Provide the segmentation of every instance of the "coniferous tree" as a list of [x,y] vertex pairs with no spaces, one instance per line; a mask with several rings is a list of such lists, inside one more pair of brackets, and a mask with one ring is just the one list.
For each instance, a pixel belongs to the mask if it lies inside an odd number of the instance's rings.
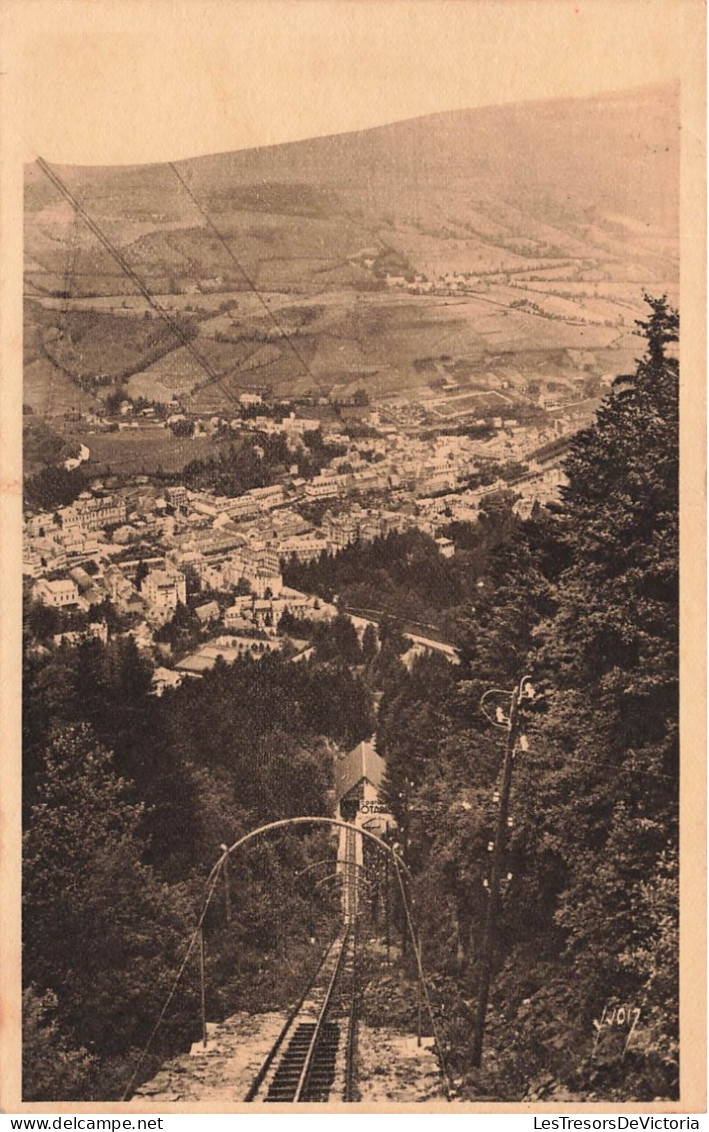
[[[655,1019],[654,1048],[624,1067],[627,1076],[637,1073],[637,1089],[665,1095],[676,1088],[677,986],[663,957],[676,928],[676,852],[678,832],[678,363],[674,348],[678,335],[678,316],[663,299],[648,299],[652,314],[642,325],[648,347],[634,374],[619,379],[592,426],[575,437],[566,466],[569,479],[560,518],[560,539],[571,563],[558,576],[555,614],[540,628],[534,662],[545,692],[545,710],[530,739],[536,754],[519,762],[517,792],[527,839],[534,884],[543,886],[554,876],[551,916],[563,935],[560,969],[580,1023],[586,1027],[605,1002],[628,997]],[[662,893],[663,917],[647,916],[652,892]]]
[[50,991],[56,998],[56,1017],[60,1033],[66,1031],[98,1057],[111,1057],[146,1039],[174,975],[193,910],[177,888],[168,889],[142,861],[147,847],[140,830],[144,807],[129,800],[130,785],[115,774],[110,753],[99,745],[87,724],[59,733],[46,755],[44,779],[24,835],[23,890],[24,980],[41,994]]
[[378,646],[377,635],[376,630],[372,624],[368,623],[364,630],[362,641],[362,656],[365,663],[372,661],[377,654]]

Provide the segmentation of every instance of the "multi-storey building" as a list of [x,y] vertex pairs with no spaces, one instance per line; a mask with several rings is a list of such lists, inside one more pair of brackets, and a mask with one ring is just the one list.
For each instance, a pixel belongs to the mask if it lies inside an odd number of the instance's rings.
[[264,599],[268,596],[273,597],[277,597],[281,592],[283,584],[282,576],[279,571],[275,573],[265,570],[260,569],[248,577],[253,593],[260,599]]
[[236,585],[242,578],[246,580],[254,593],[263,598],[267,590],[274,596],[280,593],[283,584],[280,569],[280,551],[272,548],[260,548],[256,550],[245,549],[235,554],[224,564],[222,572],[227,584]]
[[330,552],[334,552],[349,545],[360,537],[360,523],[357,516],[350,514],[334,517],[328,513],[322,519],[322,529],[327,543],[327,547]]
[[272,546],[258,550],[255,556],[257,569],[274,574],[280,572],[280,566],[281,554],[280,549]]
[[154,570],[149,572],[143,580],[141,586],[141,593],[155,616],[166,620],[177,608],[178,603],[186,604],[186,584],[184,575],[178,572],[170,572],[162,570]]
[[78,587],[73,579],[66,579],[52,580],[42,579],[33,587],[33,596],[46,605],[58,608],[62,608],[78,604],[79,598],[79,592]]
[[296,512],[285,510],[273,515],[273,527],[274,533],[281,539],[296,535],[304,534],[310,531],[310,525]]
[[338,496],[340,489],[339,481],[340,477],[321,475],[315,477],[305,485],[305,495],[306,499],[317,499],[334,498]]
[[188,497],[186,487],[178,485],[166,489],[165,494],[166,500],[174,507],[184,507],[188,505]]
[[58,513],[61,523],[62,532],[66,533],[79,532],[82,528],[81,512],[77,507],[72,505],[59,509]]
[[95,497],[82,502],[75,505],[79,518],[79,524],[83,530],[99,530],[112,524],[119,525],[126,522],[127,514],[127,509],[125,501],[116,497],[108,496],[106,497]]
[[37,550],[32,547],[28,542],[23,545],[23,561],[22,570],[23,574],[34,577],[38,577],[42,570],[42,561],[41,556]]
[[234,520],[243,519],[254,517],[259,514],[260,510],[259,503],[248,493],[227,501],[224,509],[229,517]]
[[264,509],[278,505],[282,503],[284,499],[284,491],[282,485],[277,484],[260,488],[251,489],[246,495],[257,504],[259,509]]
[[30,537],[42,537],[56,529],[53,514],[45,512],[35,515],[29,517],[26,522],[26,529]]
[[280,544],[279,548],[281,556],[287,560],[294,554],[299,561],[306,562],[318,559],[323,550],[327,550],[327,542],[320,533],[311,533],[302,535],[297,535],[284,539]]

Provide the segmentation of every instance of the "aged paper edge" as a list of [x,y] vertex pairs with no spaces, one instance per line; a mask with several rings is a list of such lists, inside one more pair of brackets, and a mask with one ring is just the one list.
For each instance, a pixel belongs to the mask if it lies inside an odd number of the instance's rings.
[[[571,1112],[598,1113],[690,1113],[706,1111],[706,541],[706,229],[705,6],[698,0],[666,3],[667,19],[679,21],[685,50],[682,77],[681,136],[681,246],[680,312],[682,320],[681,361],[681,677],[680,700],[681,760],[681,948],[681,1073],[680,1098],[677,1102],[625,1103],[524,1103],[301,1106],[297,1113],[365,1115],[371,1112],[425,1114]],[[14,1113],[94,1113],[147,1114],[238,1113],[257,1116],[262,1110],[250,1105],[219,1106],[207,1104],[133,1105],[94,1102],[25,1103],[20,1100],[20,888],[21,520],[23,139],[13,133],[12,108],[23,92],[12,88],[12,68],[0,77],[0,567],[0,727],[5,746],[0,775],[0,886],[2,915],[0,941],[0,1111]],[[323,18],[336,20],[338,0],[322,0]],[[293,1106],[273,1105],[268,1112],[296,1114]],[[120,9],[120,0],[107,0],[106,7]]]

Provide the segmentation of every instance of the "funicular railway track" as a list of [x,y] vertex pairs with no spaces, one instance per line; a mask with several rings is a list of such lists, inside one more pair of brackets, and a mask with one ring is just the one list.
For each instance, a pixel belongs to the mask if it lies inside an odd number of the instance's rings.
[[331,1099],[350,1101],[355,1100],[354,1067],[357,1013],[356,928],[349,920],[342,932],[328,948],[314,977],[300,1001],[291,1014],[263,1064],[245,1099],[270,1103],[325,1102]]
[[355,828],[346,827],[344,854],[340,861],[342,921],[339,934],[323,953],[320,963],[299,1001],[291,1012],[244,1100],[271,1103],[324,1103],[329,1100],[350,1102],[357,1099],[355,1065],[359,996],[357,955],[359,881],[356,870],[357,844]]
[[[419,984],[429,1017],[444,1093],[450,1101],[452,1088],[421,963],[420,950],[403,875],[408,870],[395,851],[373,833],[346,820],[316,816],[300,816],[269,823],[245,834],[231,846],[222,846],[223,852],[210,871],[198,923],[191,935],[179,969],[152,1032],[137,1061],[121,1098],[125,1101],[136,1095],[157,1095],[155,1088],[134,1090],[150,1048],[195,948],[200,951],[202,1050],[217,1055],[222,1086],[246,1102],[277,1103],[359,1101],[372,1092],[372,1074],[377,1075],[375,1094],[380,1093],[381,1062],[371,1059],[371,1033],[368,1027],[359,1049],[359,1019],[366,989],[379,969],[382,941],[380,929],[386,927],[386,968],[390,968],[389,945],[389,867],[392,863],[410,940],[417,962]],[[342,830],[337,855],[313,862],[302,873],[322,864],[336,869],[315,885],[315,890],[327,879],[341,882],[339,928],[336,938],[321,953],[317,966],[244,1095],[244,1089],[256,1064],[231,1057],[233,1031],[227,1023],[209,1048],[205,1004],[204,921],[220,880],[224,879],[228,923],[229,913],[227,865],[230,855],[255,838],[278,829],[307,824],[322,824]],[[383,875],[359,850],[364,841],[373,843],[385,857],[387,868]],[[200,1097],[210,1075],[199,1072],[191,1086]],[[383,879],[385,926],[381,923],[380,888]],[[402,1054],[408,1066],[411,1060],[405,1033],[401,1035],[405,1043]],[[399,1070],[390,1077],[396,1090],[401,1086]],[[262,1039],[248,1029],[260,1047],[259,1057],[263,1057]],[[430,1064],[421,1070],[426,1077],[434,1076]],[[185,1067],[177,1064],[174,1072],[185,1075]],[[311,910],[310,933],[314,922]]]

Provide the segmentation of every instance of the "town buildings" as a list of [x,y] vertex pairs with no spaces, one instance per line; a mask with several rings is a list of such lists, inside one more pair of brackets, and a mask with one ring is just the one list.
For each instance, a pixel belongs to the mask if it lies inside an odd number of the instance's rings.
[[[477,437],[452,433],[418,434],[425,410],[402,399],[371,415],[367,434],[349,438],[344,420],[328,421],[292,414],[281,421],[265,414],[274,408],[264,405],[262,418],[239,418],[239,425],[286,436],[292,455],[272,474],[275,481],[231,497],[143,475],[96,480],[72,505],[26,514],[23,542],[23,570],[33,599],[66,612],[70,634],[73,609],[84,615],[107,601],[126,622],[122,629],[164,673],[154,686],[158,695],[180,680],[207,670],[217,660],[247,654],[258,658],[279,645],[279,627],[285,612],[310,621],[335,615],[335,608],[283,586],[282,564],[293,556],[305,562],[392,534],[417,529],[434,538],[442,557],[453,557],[456,549],[446,530],[452,521],[474,521],[488,500],[503,491],[511,493],[517,513],[526,517],[537,503],[557,499],[561,484],[559,445],[574,425],[576,408],[562,409],[539,424],[520,426],[511,415],[500,418],[497,429]],[[192,662],[178,671],[163,629],[189,597],[199,633],[210,634],[208,647],[191,648]],[[337,447],[328,461],[318,460],[319,473],[299,474],[310,433],[318,430]],[[241,405],[250,410],[264,403],[261,394],[243,394]],[[200,423],[214,430],[230,424],[217,417]],[[423,639],[412,642],[412,649],[424,650],[434,646]]]
[[165,620],[174,612],[179,604],[186,604],[186,583],[184,575],[177,571],[153,570],[146,575],[141,584],[141,595],[144,597],[150,611],[156,619]]

